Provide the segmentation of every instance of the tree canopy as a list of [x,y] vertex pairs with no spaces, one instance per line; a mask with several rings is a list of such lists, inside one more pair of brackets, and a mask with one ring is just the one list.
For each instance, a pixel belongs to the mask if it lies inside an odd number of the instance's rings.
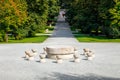
[[63,0],[65,6],[63,6],[67,8],[66,17],[67,15],[67,20],[70,24],[72,26],[81,30],[82,33],[86,33],[91,35],[92,34],[94,33],[96,35],[101,34],[105,35],[110,38],[120,38],[120,32],[119,23],[120,25],[119,21],[120,21],[119,19],[120,15],[119,11],[120,13],[120,1],[118,0],[68,0],[70,1],[65,0],[68,2],[64,2]]
[[[16,39],[19,38],[20,38],[19,31],[21,29],[23,29],[24,31],[25,26],[23,26],[27,20],[28,16],[27,15],[27,5],[25,1],[23,0],[4,0],[0,2],[0,29],[3,33],[3,36],[6,42],[8,42],[8,35],[7,35],[9,31],[13,32]],[[21,36],[23,36],[22,34]]]
[[1,0],[0,3],[0,35],[4,41],[8,42],[8,33],[11,33],[15,38],[16,39],[23,39],[25,37],[35,36],[35,33],[40,32],[45,29],[45,25],[46,26],[49,19],[54,19],[54,17],[58,14],[59,10],[59,5],[57,4],[59,4],[57,0]]

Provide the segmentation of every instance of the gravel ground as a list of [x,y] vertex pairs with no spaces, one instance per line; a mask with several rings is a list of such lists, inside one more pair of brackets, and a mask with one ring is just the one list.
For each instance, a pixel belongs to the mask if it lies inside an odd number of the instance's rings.
[[[38,43],[34,44],[30,43],[32,44],[0,44],[0,80],[120,80],[120,43],[80,43],[75,45],[78,49],[80,57],[80,63],[74,63],[72,59],[68,60],[64,60],[62,64],[58,64],[54,62],[56,61],[51,59],[46,59],[46,63],[40,63],[39,60],[40,60],[38,54],[35,58],[35,60],[31,61],[26,60],[24,57],[24,51],[32,49],[32,48],[37,49],[38,53],[44,52],[43,51],[44,44],[40,44]],[[81,49],[86,48],[94,49],[96,56],[94,60],[90,61],[86,60],[84,56],[80,54],[84,53],[83,52],[83,50]]]

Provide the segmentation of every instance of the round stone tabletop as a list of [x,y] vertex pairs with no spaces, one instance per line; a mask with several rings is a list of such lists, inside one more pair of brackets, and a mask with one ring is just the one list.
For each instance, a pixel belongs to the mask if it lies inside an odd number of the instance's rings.
[[51,46],[47,46],[46,49],[47,53],[50,54],[62,54],[60,55],[65,54],[73,54],[75,49],[74,47],[65,45],[55,45]]

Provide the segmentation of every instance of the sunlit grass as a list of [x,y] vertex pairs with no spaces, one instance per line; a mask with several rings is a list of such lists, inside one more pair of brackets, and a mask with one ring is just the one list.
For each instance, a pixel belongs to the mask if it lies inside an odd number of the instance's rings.
[[[23,40],[18,40],[10,39],[9,38],[8,43],[41,43],[46,40],[49,36],[47,35],[42,35],[40,36],[30,37],[22,39]],[[4,42],[0,42],[1,43],[6,43]]]
[[104,36],[92,36],[81,34],[82,35],[77,35],[75,36],[79,42],[120,42],[120,39],[109,39]]

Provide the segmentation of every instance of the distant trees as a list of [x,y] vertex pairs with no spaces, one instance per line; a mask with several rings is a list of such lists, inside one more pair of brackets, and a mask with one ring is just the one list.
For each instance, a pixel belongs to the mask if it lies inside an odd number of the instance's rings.
[[53,18],[54,20],[54,17],[58,15],[59,11],[60,6],[59,8],[58,4],[59,6],[59,1],[57,0],[48,0],[49,4],[48,3],[49,7],[48,14],[48,19],[50,22]]
[[120,14],[119,16],[120,8],[120,1],[118,0],[86,0],[88,1],[84,0],[70,0],[69,3],[63,3],[68,5],[67,8],[67,14],[66,12],[67,19],[71,26],[75,27],[76,28],[81,29],[81,32],[84,33],[99,35],[97,34],[103,34],[110,38],[119,38],[120,36],[120,24],[119,26],[120,22],[119,24],[120,19],[119,21]]
[[2,40],[8,42],[9,38],[8,39],[8,34],[12,35],[16,40],[26,38],[24,37],[28,37],[35,36],[35,33],[39,32],[43,32],[45,29],[46,25],[52,24],[55,20],[55,16],[58,14],[60,7],[61,4],[62,8],[66,8],[66,15],[67,19],[66,19],[69,23],[72,26],[76,28],[81,30],[82,33],[86,33],[91,35],[95,34],[96,35],[102,34],[105,35],[110,38],[120,38],[120,1],[118,0],[1,0],[0,3],[0,38],[2,38]]
[[36,32],[43,32],[45,29],[45,27],[50,20],[52,23],[52,19],[53,21],[56,15],[57,17],[59,10],[59,8],[57,0],[27,0],[28,8],[28,12],[29,20],[28,25],[29,23],[28,27],[29,25],[30,29],[28,36],[34,36]]
[[110,20],[111,18],[110,28],[109,33],[112,38],[120,37],[120,1],[118,0],[114,0],[115,2],[115,4],[113,8],[109,9],[109,11],[111,15]]
[[19,39],[23,39],[24,37],[28,37],[35,36],[35,33],[38,32],[43,32],[41,31],[45,30],[45,26],[46,26],[48,21],[51,19],[51,20],[55,18],[54,17],[58,14],[59,9],[59,5],[57,4],[59,4],[58,0],[1,0],[0,3],[0,35],[2,38],[2,40],[8,42],[8,36],[9,32],[13,37],[14,35],[14,38],[18,40]]
[[28,5],[28,14],[29,18],[28,22],[29,20],[28,25],[30,28],[28,37],[29,36],[34,36],[36,32],[39,32],[43,30],[46,24],[48,15],[48,9],[49,5],[48,7],[48,1],[46,0],[26,0]]

